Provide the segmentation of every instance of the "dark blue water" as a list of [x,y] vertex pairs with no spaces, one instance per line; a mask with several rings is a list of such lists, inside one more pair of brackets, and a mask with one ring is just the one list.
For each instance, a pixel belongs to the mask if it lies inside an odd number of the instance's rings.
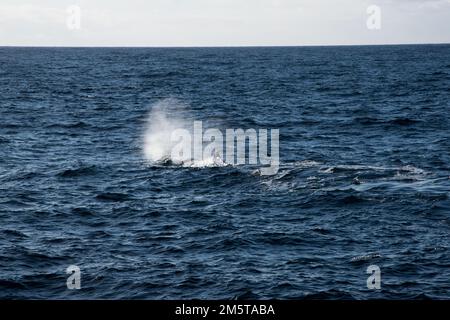
[[[142,298],[149,299],[220,298],[278,298],[367,299],[450,298],[450,45],[418,46],[270,48],[125,49],[25,48],[0,48],[0,298]],[[142,153],[142,137],[152,105],[161,103],[185,105],[183,110],[173,116],[204,121],[204,126],[226,128],[280,128],[280,169],[275,176],[258,176],[251,166],[191,168],[166,164],[148,164]],[[81,290],[66,289],[66,269],[70,264],[81,267]],[[368,290],[366,268],[377,264],[381,270],[381,291]]]

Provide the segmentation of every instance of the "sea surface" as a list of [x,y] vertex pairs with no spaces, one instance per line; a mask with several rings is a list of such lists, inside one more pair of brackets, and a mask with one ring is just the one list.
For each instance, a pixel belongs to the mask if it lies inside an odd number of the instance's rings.
[[[15,299],[270,299],[450,299],[450,45],[397,46],[219,48],[0,48],[0,298]],[[258,175],[258,165],[214,165],[184,166],[165,161],[148,161],[143,148],[153,108],[164,106],[167,121],[203,121],[204,128],[280,129],[280,170],[274,175]],[[81,290],[68,290],[66,268],[73,264],[81,269]],[[381,290],[367,288],[367,268],[373,264],[381,269]]]

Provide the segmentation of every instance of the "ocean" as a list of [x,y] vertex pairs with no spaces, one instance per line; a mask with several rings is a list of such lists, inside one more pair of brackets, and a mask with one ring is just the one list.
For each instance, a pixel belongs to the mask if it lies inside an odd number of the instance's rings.
[[[441,299],[450,299],[450,45],[200,48],[0,48],[0,299]],[[279,129],[279,170],[273,175],[259,175],[260,165],[203,163],[182,165],[169,161],[149,161],[147,143],[148,135],[200,120],[205,128]],[[81,289],[68,290],[68,266],[79,266]],[[380,268],[380,289],[368,287],[371,265]],[[152,120],[157,109],[164,111],[162,122]]]

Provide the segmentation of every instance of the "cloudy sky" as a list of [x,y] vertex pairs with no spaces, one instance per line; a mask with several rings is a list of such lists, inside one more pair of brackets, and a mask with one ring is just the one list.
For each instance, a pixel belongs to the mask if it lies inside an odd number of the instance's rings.
[[[450,0],[243,0],[35,0],[0,0],[0,46],[164,46],[310,45],[371,44],[419,43],[450,43]],[[376,4],[381,10],[381,29],[370,30],[367,26],[369,15],[366,8]],[[80,29],[70,29],[71,14],[66,9],[73,4],[81,9]]]

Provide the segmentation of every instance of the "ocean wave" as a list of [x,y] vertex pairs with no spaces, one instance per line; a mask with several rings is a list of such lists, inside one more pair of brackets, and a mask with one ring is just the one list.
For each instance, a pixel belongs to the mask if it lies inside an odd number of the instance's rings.
[[115,192],[104,192],[106,193],[101,193],[97,195],[96,194],[96,199],[104,201],[120,202],[132,200],[128,194]]
[[343,172],[366,171],[390,172],[398,172],[422,175],[426,174],[425,170],[410,165],[395,167],[374,166],[368,165],[336,165],[334,166],[325,166],[320,168],[319,172],[324,173],[338,173]]
[[303,298],[303,299],[308,300],[356,300],[356,296],[355,298],[350,292],[333,289],[329,290],[311,293],[306,294]]
[[93,165],[89,166],[83,166],[78,168],[72,169],[66,169],[58,173],[57,172],[57,176],[66,178],[73,177],[78,177],[83,176],[92,175],[97,173],[97,167]]
[[407,126],[412,125],[421,122],[420,120],[409,118],[404,117],[400,117],[392,119],[383,119],[372,117],[358,117],[353,119],[353,122],[356,122],[363,125],[388,125]]
[[95,214],[92,211],[87,208],[83,207],[76,207],[71,210],[72,212],[73,213],[82,216],[92,216]]
[[77,129],[89,127],[90,125],[83,121],[78,121],[76,122],[57,123],[54,123],[48,124],[44,127],[49,128],[56,128],[73,129]]
[[356,256],[352,258],[351,258],[350,262],[355,263],[362,262],[366,262],[371,260],[378,259],[382,257],[381,254],[377,253],[368,253],[370,254]]
[[7,229],[5,230],[0,231],[6,238],[14,237],[15,238],[24,239],[29,237],[24,233],[20,231],[16,230]]

